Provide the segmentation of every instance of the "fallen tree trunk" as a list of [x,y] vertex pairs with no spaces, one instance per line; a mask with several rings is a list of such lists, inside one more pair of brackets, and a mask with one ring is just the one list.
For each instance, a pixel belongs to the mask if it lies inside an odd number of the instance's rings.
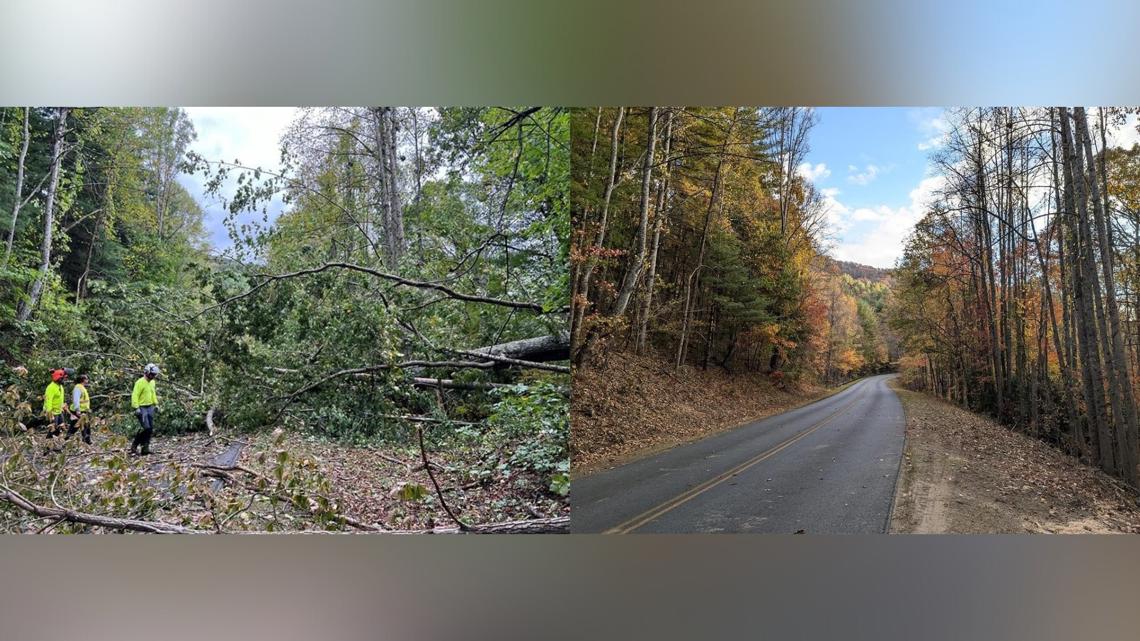
[[164,534],[195,534],[195,530],[172,524],[154,521],[146,521],[96,515],[63,508],[41,506],[33,503],[17,492],[8,488],[0,488],[0,499],[5,500],[19,508],[37,516],[54,518],[66,521],[119,530],[127,530],[147,533]]
[[570,337],[566,331],[551,335],[517,340],[475,349],[467,351],[473,355],[479,354],[490,356],[499,356],[511,359],[539,362],[556,361],[569,359],[570,343]]

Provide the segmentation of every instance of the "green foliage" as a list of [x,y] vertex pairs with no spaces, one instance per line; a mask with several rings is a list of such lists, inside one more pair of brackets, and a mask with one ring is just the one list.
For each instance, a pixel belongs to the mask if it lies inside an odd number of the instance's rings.
[[559,476],[569,471],[569,409],[565,391],[550,382],[543,381],[538,383],[497,390],[494,395],[498,398],[487,421],[489,429],[482,437],[485,443],[509,442],[514,444],[513,450],[507,458],[506,464],[520,470],[530,470],[549,477],[552,491],[564,495],[570,481]]
[[[75,110],[70,117],[46,287],[29,321],[15,322],[16,311],[38,273],[43,203],[33,197],[20,213],[10,265],[0,271],[0,360],[28,368],[26,377],[0,377],[34,411],[50,370],[65,365],[89,376],[93,413],[114,440],[129,437],[139,427],[130,407],[130,390],[145,363],[159,363],[157,433],[162,438],[203,430],[210,409],[218,426],[254,437],[280,427],[344,443],[406,447],[414,443],[415,427],[404,416],[429,416],[475,424],[474,436],[457,430],[433,430],[431,447],[507,449],[504,472],[542,476],[542,491],[564,496],[568,480],[554,477],[568,469],[567,375],[526,380],[517,369],[410,365],[400,363],[465,360],[456,351],[565,331],[569,289],[565,265],[569,242],[569,111],[554,108],[396,109],[396,189],[403,206],[404,254],[394,266],[384,254],[377,162],[369,145],[377,131],[369,110],[309,110],[285,137],[284,167],[279,175],[188,153],[196,132],[180,109],[103,108]],[[182,172],[200,172],[211,195],[226,199],[233,249],[219,256],[206,244],[202,208],[175,178]],[[341,268],[267,282],[267,275],[318,269],[333,261],[446,286],[455,292],[541,305],[548,314],[449,298],[432,290],[396,285],[389,279]],[[0,204],[9,212],[23,113],[8,109],[0,127]],[[41,179],[49,164],[53,121],[48,110],[32,110],[26,193]],[[248,516],[257,509],[229,500],[212,505],[210,518],[195,525],[286,528],[285,523]],[[106,488],[117,513],[151,517],[165,509],[143,494],[131,498],[119,486]],[[269,459],[265,472],[282,495],[265,501],[294,501],[287,480],[298,461]],[[294,506],[335,527],[335,512],[324,499],[308,494]],[[475,386],[439,391],[411,383],[412,377],[441,378]],[[289,206],[271,223],[266,208],[275,199]],[[471,473],[500,474],[498,466],[490,464]],[[265,218],[259,228],[248,221],[259,213]]]

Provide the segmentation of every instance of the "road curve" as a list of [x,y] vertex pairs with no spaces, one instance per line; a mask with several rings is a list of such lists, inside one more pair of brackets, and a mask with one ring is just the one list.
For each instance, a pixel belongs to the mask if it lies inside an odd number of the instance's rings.
[[612,469],[573,479],[571,498],[571,531],[577,533],[797,533],[820,534],[885,532],[903,448],[905,420],[901,403],[886,383],[893,374],[864,378],[841,392],[811,404]]

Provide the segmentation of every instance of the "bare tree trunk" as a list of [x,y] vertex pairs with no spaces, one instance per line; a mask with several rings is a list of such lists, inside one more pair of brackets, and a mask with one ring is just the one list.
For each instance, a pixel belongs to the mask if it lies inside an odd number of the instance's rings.
[[651,315],[660,243],[668,207],[671,171],[671,160],[670,158],[674,112],[669,110],[666,117],[666,128],[664,142],[664,153],[665,163],[663,175],[660,181],[655,208],[654,225],[654,234],[649,267],[645,292],[645,299],[637,341],[637,353],[644,354],[649,320]]
[[60,165],[62,164],[66,123],[70,108],[62,107],[57,109],[57,119],[53,136],[53,150],[44,209],[44,234],[41,246],[41,262],[38,275],[31,288],[28,300],[21,302],[17,315],[18,321],[25,321],[29,319],[42,294],[50,267],[52,240],[54,224],[53,216],[59,180]]
[[[617,180],[618,155],[620,146],[621,126],[625,111],[625,107],[619,107],[611,133],[611,156],[597,236],[593,246],[597,250],[603,249],[607,231],[609,205]],[[596,265],[596,258],[591,255],[586,258],[586,265],[582,275],[580,291],[580,303],[577,307],[575,316],[572,320],[572,350],[574,362],[579,362],[584,354],[581,348],[582,340],[582,325],[589,302],[590,281]]]
[[405,251],[405,245],[403,211],[398,186],[398,158],[396,140],[397,123],[395,117],[395,109],[390,107],[387,111],[387,170],[390,177],[389,184],[389,197],[388,218],[385,222],[386,240],[393,270],[397,266]]
[[994,380],[994,390],[996,398],[996,412],[999,420],[1004,420],[1005,406],[1004,399],[1005,383],[1003,372],[1000,338],[997,327],[996,308],[996,287],[993,266],[992,239],[990,216],[988,208],[986,180],[982,141],[982,118],[979,112],[977,128],[978,138],[973,161],[976,178],[975,193],[975,226],[977,238],[980,248],[979,265],[981,288],[979,297],[983,304],[990,344],[989,349],[991,373]]
[[[1062,152],[1064,160],[1065,194],[1066,215],[1069,219],[1070,234],[1075,243],[1070,253],[1073,273],[1074,304],[1077,308],[1076,318],[1078,326],[1079,343],[1086,400],[1091,424],[1089,431],[1090,447],[1102,469],[1111,474],[1115,473],[1111,438],[1104,395],[1104,380],[1098,346],[1095,315],[1092,305],[1092,288],[1088,282],[1090,258],[1088,251],[1092,248],[1086,245],[1087,231],[1082,228],[1081,216],[1078,208],[1083,197],[1080,174],[1076,170],[1077,155],[1074,148],[1068,109],[1061,106],[1060,111]],[[1095,278],[1095,269],[1091,275]],[[1087,228],[1087,220],[1083,226]]]
[[650,107],[648,117],[647,147],[644,157],[640,205],[640,218],[637,231],[636,246],[636,255],[631,256],[624,279],[612,312],[614,317],[623,315],[632,297],[638,281],[645,266],[648,249],[648,237],[650,197],[656,137],[658,112],[657,107]]
[[1111,226],[1095,173],[1095,164],[1084,107],[1076,107],[1075,112],[1077,135],[1083,142],[1085,158],[1092,176],[1089,182],[1091,199],[1100,250],[1105,299],[1108,320],[1109,344],[1104,346],[1106,354],[1111,354],[1111,367],[1115,370],[1112,378],[1114,399],[1122,419],[1118,424],[1121,466],[1124,480],[1136,486],[1140,476],[1137,469],[1137,433],[1136,410],[1120,324],[1120,318],[1116,295]]
[[17,173],[10,230],[8,234],[3,262],[0,266],[0,269],[6,269],[10,260],[19,213],[24,203],[23,198],[23,188],[26,158],[29,146],[30,136],[29,112],[31,108],[25,107],[24,111],[22,144],[17,165]]
[[380,180],[380,197],[382,213],[382,225],[384,233],[385,262],[389,269],[396,271],[403,256],[405,247],[403,213],[399,194],[397,177],[398,171],[395,135],[396,128],[394,107],[378,107],[373,109],[375,122],[374,142],[376,158]]
[[[1033,217],[1029,215],[1029,225],[1032,232],[1042,278],[1044,294],[1043,304],[1047,312],[1052,329],[1052,339],[1057,356],[1061,381],[1063,405],[1066,421],[1075,435],[1080,435],[1073,398],[1072,383],[1074,379],[1071,369],[1071,361],[1067,360],[1061,344],[1062,337],[1054,309],[1052,290],[1049,275],[1047,250],[1051,241],[1047,236],[1044,250],[1037,234]],[[1055,205],[1057,212],[1062,212],[1060,189],[1057,172],[1055,149],[1052,170]],[[1043,376],[1047,381],[1048,370],[1047,363],[1042,366]],[[1064,272],[1063,263],[1061,267],[1062,280]],[[1047,351],[1041,358],[1047,360]],[[1068,334],[1067,324],[1064,330]],[[1061,287],[1063,293],[1064,289],[1062,281]],[[1066,302],[1062,300],[1063,309]]]

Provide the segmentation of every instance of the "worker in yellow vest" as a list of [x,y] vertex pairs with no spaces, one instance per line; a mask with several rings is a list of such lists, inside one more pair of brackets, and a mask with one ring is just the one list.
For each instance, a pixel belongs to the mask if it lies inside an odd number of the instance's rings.
[[56,369],[51,372],[51,380],[44,392],[43,413],[48,425],[48,437],[51,438],[59,434],[67,420],[66,414],[67,410],[63,385],[67,375],[65,369]]
[[150,363],[145,366],[143,374],[136,382],[133,389],[131,398],[132,406],[139,421],[141,428],[132,441],[130,451],[133,455],[138,448],[138,454],[145,455],[150,454],[149,444],[154,431],[154,418],[157,406],[157,399],[155,387],[155,380],[160,373],[157,365]]
[[82,373],[73,389],[71,411],[78,418],[73,421],[67,435],[69,440],[77,430],[81,430],[82,441],[88,445],[92,444],[91,437],[90,397],[86,387],[89,377]]

